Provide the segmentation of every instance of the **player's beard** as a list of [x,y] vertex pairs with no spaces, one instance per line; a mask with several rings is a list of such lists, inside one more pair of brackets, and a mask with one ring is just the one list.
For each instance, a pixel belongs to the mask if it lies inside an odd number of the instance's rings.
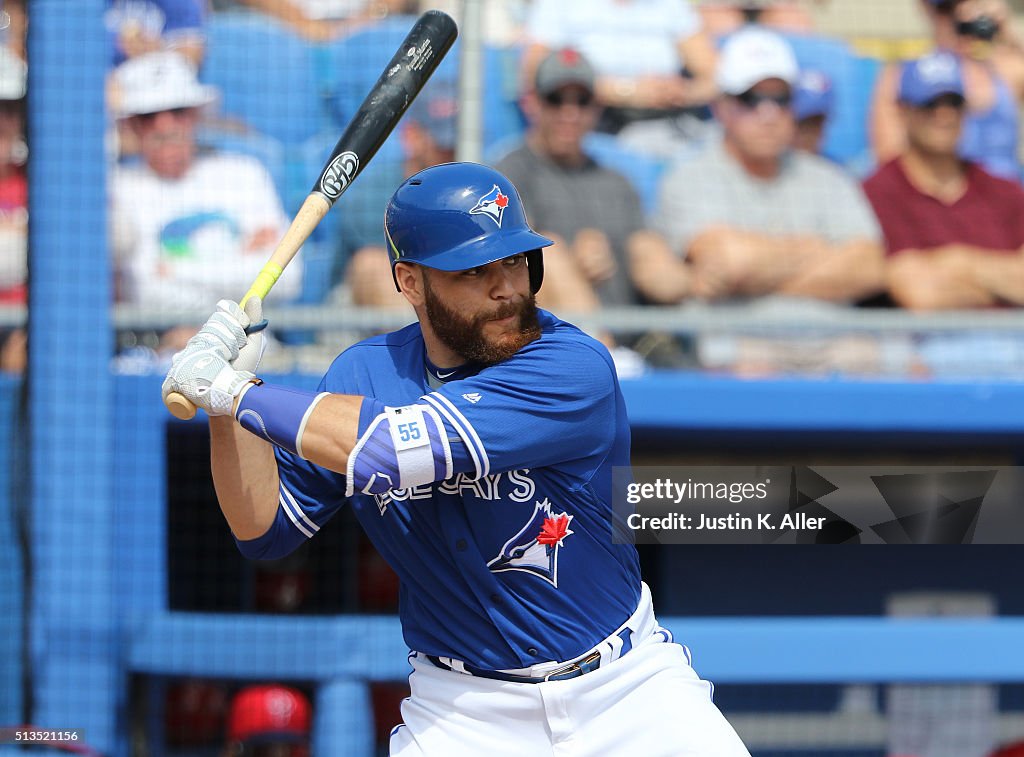
[[[448,306],[435,294],[430,286],[428,277],[424,277],[424,293],[426,313],[434,333],[447,347],[470,362],[486,365],[493,365],[508,359],[526,345],[540,337],[541,332],[535,298],[532,294],[517,302],[506,302],[491,311],[468,317]],[[487,322],[519,314],[519,326],[512,332],[490,340],[483,332]]]

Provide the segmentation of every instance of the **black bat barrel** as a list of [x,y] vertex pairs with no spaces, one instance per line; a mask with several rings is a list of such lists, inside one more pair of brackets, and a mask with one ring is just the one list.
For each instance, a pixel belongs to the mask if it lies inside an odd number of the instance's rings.
[[458,33],[454,20],[442,11],[432,10],[424,13],[416,22],[361,105],[339,140],[312,191],[321,194],[333,205],[370,160],[396,126],[401,117],[436,69],[455,41]]

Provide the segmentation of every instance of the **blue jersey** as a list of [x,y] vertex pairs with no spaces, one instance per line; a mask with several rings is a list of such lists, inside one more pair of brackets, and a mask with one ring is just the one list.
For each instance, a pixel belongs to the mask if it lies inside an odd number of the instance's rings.
[[[541,336],[505,361],[431,391],[426,379],[424,343],[418,322],[394,333],[363,341],[338,356],[321,383],[321,391],[369,396],[390,406],[429,404],[444,418],[456,474],[446,480],[376,495],[355,494],[350,501],[367,535],[401,579],[400,614],[406,642],[414,651],[458,659],[484,669],[512,669],[573,658],[592,648],[622,624],[637,607],[640,591],[639,561],[633,545],[612,543],[612,467],[629,465],[629,424],[613,364],[605,347],[575,327],[540,310]],[[346,478],[277,448],[282,497],[276,523],[265,536],[239,545],[250,556],[281,555],[311,536],[345,503]],[[370,420],[362,418],[360,434]]]

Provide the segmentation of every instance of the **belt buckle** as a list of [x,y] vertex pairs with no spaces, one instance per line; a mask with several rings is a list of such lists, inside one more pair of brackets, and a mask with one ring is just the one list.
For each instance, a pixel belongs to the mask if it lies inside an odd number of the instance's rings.
[[553,680],[560,680],[574,678],[596,669],[596,666],[591,668],[586,669],[582,666],[591,664],[595,662],[600,662],[600,652],[595,651],[583,659],[551,672],[544,676],[543,680],[546,682]]

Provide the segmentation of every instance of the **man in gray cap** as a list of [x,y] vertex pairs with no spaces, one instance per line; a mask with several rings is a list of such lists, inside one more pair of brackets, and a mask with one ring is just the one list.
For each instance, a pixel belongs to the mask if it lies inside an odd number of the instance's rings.
[[524,142],[495,165],[521,190],[531,225],[557,243],[546,251],[545,265],[549,273],[544,291],[539,295],[546,307],[581,312],[603,306],[622,306],[638,302],[630,272],[632,258],[646,256],[652,247],[665,247],[664,240],[646,228],[637,190],[623,175],[597,164],[584,150],[584,139],[594,128],[600,112],[595,100],[595,70],[577,50],[564,49],[549,53],[537,67],[533,89],[521,101],[530,124]]

